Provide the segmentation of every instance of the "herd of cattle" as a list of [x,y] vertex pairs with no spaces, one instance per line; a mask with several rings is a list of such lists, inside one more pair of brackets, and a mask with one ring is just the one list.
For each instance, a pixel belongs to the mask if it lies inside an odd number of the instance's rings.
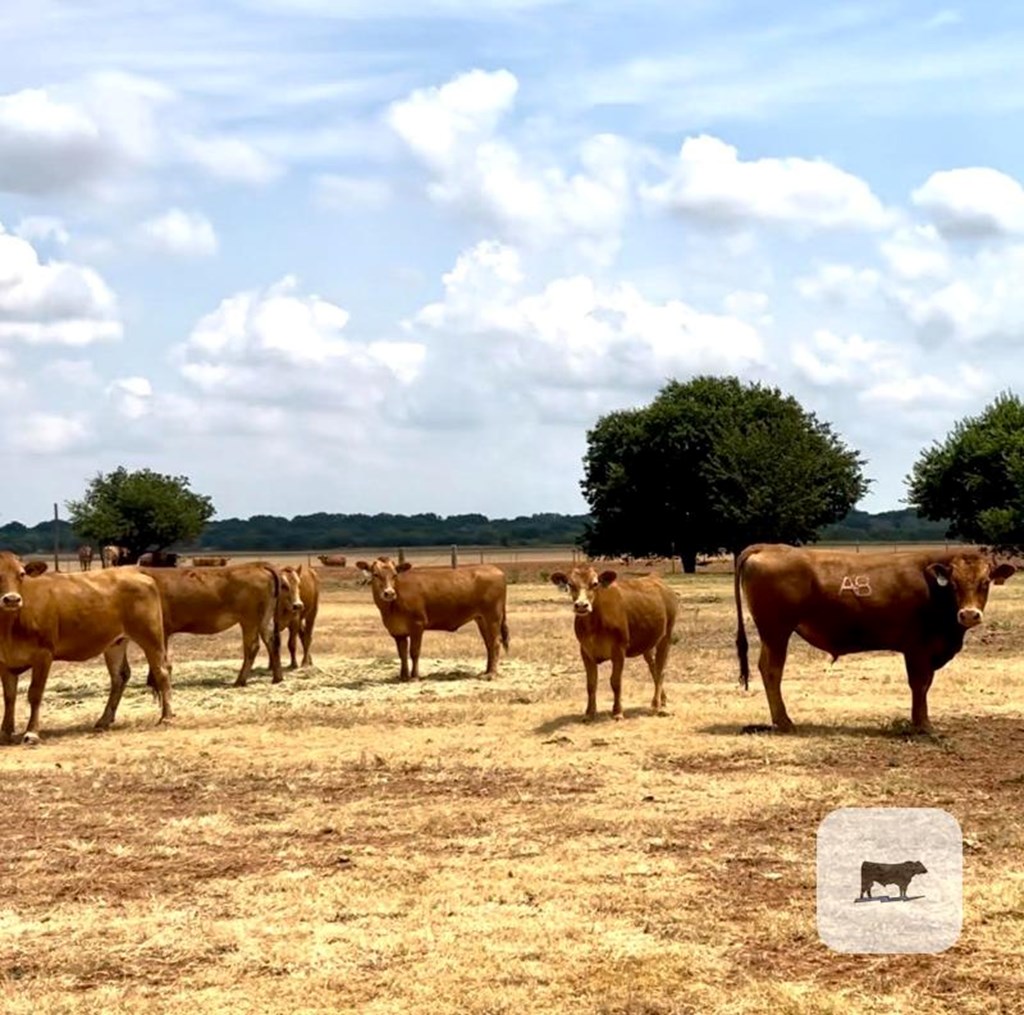
[[[12,741],[18,676],[30,669],[29,716],[23,742],[38,743],[40,705],[52,661],[84,661],[103,654],[110,678],[110,693],[96,728],[110,727],[129,676],[128,642],[135,642],[145,655],[163,721],[171,717],[171,667],[167,644],[174,633],[212,635],[240,625],[244,658],[234,686],[245,686],[262,642],[268,650],[273,683],[282,680],[281,635],[287,630],[291,669],[298,666],[296,648],[301,642],[303,666],[312,665],[311,643],[319,602],[319,579],[313,568],[260,562],[228,564],[225,558],[194,558],[194,567],[178,567],[169,554],[121,567],[116,553],[101,572],[49,573],[44,562],[24,562],[12,553],[0,550],[0,675],[5,699],[0,742]],[[760,637],[759,665],[774,729],[785,733],[793,728],[781,695],[781,680],[792,633],[834,658],[873,649],[902,653],[911,693],[911,723],[920,730],[930,729],[926,697],[935,673],[960,651],[967,630],[981,623],[991,584],[1003,584],[1016,570],[973,548],[867,553],[799,548],[780,544],[755,544],[738,555],[735,569],[736,643],[741,679],[748,686],[749,667],[743,598]],[[643,655],[654,682],[652,709],[660,713],[666,706],[664,679],[678,608],[678,596],[656,575],[627,578],[585,564],[551,575],[551,582],[571,596],[575,632],[587,680],[586,718],[595,717],[599,664],[611,661],[612,717],[622,718],[621,685],[625,659]],[[355,564],[364,573],[384,625],[397,646],[401,680],[416,680],[424,631],[454,631],[474,621],[486,646],[486,678],[497,676],[500,647],[509,648],[506,574],[495,565],[417,568],[384,556]]]

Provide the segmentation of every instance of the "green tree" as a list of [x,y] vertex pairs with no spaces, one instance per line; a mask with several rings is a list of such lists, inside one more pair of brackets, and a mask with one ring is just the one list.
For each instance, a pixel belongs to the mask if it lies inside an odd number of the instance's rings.
[[744,385],[737,379],[702,376],[685,383],[670,380],[648,407],[604,416],[589,433],[582,488],[593,517],[581,541],[589,553],[679,554],[688,573],[695,569],[697,553],[726,549],[735,553],[753,541],[809,542],[815,540],[818,528],[843,518],[867,490],[860,455],[844,446],[830,426],[802,408],[794,398],[761,384]]
[[1003,392],[976,417],[968,417],[958,422],[944,440],[923,451],[908,478],[908,501],[924,518],[949,521],[948,536],[1007,552],[1018,553],[1024,551],[1024,403],[1011,392]]
[[128,548],[133,562],[144,551],[164,549],[177,542],[196,538],[215,511],[210,497],[191,492],[188,477],[163,475],[147,469],[130,472],[122,466],[107,475],[100,473],[91,481],[83,498],[65,502],[72,525],[79,534],[100,544],[111,543]]

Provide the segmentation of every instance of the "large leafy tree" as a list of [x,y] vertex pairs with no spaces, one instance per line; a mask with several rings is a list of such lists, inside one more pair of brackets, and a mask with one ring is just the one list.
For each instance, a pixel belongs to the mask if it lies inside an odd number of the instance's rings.
[[697,554],[725,549],[735,553],[753,541],[809,542],[815,540],[818,528],[843,518],[867,490],[860,455],[845,446],[830,426],[777,389],[756,384],[744,385],[737,378],[701,376],[686,383],[670,380],[648,407],[602,417],[589,433],[581,486],[593,519],[582,540],[589,553],[679,554],[687,571],[694,571]]
[[212,500],[189,489],[190,481],[187,477],[163,475],[146,469],[130,472],[122,466],[105,475],[100,473],[91,481],[83,498],[66,502],[72,525],[79,534],[100,544],[111,543],[127,548],[133,561],[144,551],[163,549],[177,542],[196,538],[215,511]]
[[957,423],[945,439],[924,450],[907,478],[909,503],[926,519],[950,521],[947,536],[1013,553],[1024,552],[1024,403],[1010,391],[1000,395],[977,416],[966,418]]

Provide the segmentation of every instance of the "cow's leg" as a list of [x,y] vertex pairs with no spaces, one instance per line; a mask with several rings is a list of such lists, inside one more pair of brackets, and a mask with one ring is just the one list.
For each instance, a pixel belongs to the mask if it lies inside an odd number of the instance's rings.
[[2,723],[0,727],[0,743],[10,744],[13,739],[18,676],[5,667],[0,667],[0,680],[2,684],[4,709]]
[[666,638],[657,645],[656,649],[644,653],[644,657],[652,676],[654,683],[654,693],[651,708],[657,714],[664,714],[667,701],[666,693],[664,687],[664,672],[671,640]]
[[[234,687],[242,687],[246,685],[259,649],[260,639],[260,627],[242,622],[243,663],[234,683]],[[269,645],[267,651],[272,651]]]
[[[108,729],[112,724],[125,687],[130,677],[130,669],[127,665],[128,639],[123,639],[111,646],[104,652],[104,658],[108,671],[110,682],[110,689],[107,702],[102,714],[95,724],[95,729]],[[151,670],[150,679],[155,683],[155,677]]]
[[41,703],[53,657],[50,653],[46,653],[36,658],[32,668],[28,696],[30,711],[29,720],[22,742],[27,745],[36,744],[40,741],[39,732],[39,719]]
[[410,677],[412,681],[417,681],[420,679],[419,674],[419,661],[424,630],[422,627],[416,627],[410,632],[409,639],[409,651],[411,663],[411,672]]
[[585,669],[587,685],[587,706],[584,719],[591,720],[596,718],[597,709],[596,700],[598,681],[598,666],[596,661],[581,649],[581,656]]
[[492,621],[482,617],[476,619],[477,626],[485,645],[487,656],[486,672],[481,676],[485,679],[491,679],[497,675],[500,639],[500,621]]
[[288,635],[287,644],[290,660],[288,669],[294,670],[298,667],[296,650],[298,641],[300,621],[290,621],[288,628]]
[[611,687],[613,694],[613,700],[612,719],[620,720],[623,714],[621,698],[622,676],[625,663],[625,648],[616,648],[611,657],[612,670],[610,678]]
[[260,632],[268,648],[273,684],[282,682],[283,678],[281,663],[281,637],[275,614],[276,604],[272,602],[262,620]]
[[171,668],[162,643],[158,638],[151,641],[140,642],[151,671],[154,675],[155,681],[155,692],[160,702],[161,710],[160,723],[167,722],[173,717],[171,706]]
[[308,618],[300,623],[300,638],[302,649],[302,654],[301,667],[307,667],[312,665],[311,648],[311,643],[313,628],[313,618]]
[[788,716],[781,693],[781,682],[788,649],[788,638],[787,641],[775,645],[762,641],[759,662],[759,668],[765,688],[773,725],[779,732],[790,732],[793,728],[792,722]]
[[409,665],[408,661],[409,647],[409,635],[395,635],[394,637],[400,661],[400,672],[397,680],[403,682],[409,680]]
[[911,723],[914,728],[922,732],[930,732],[932,728],[928,714],[927,696],[934,676],[934,669],[931,663],[927,658],[914,656],[906,653],[905,658],[906,669],[912,697]]

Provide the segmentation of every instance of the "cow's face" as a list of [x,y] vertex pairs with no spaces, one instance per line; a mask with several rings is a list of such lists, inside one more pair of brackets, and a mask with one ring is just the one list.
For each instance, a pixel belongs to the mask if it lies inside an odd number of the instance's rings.
[[914,861],[910,866],[910,868],[914,874],[926,874],[928,869],[919,861]]
[[574,612],[579,615],[592,613],[595,594],[599,588],[609,586],[616,579],[616,572],[606,571],[599,575],[594,568],[587,566],[574,568],[568,576],[562,572],[556,572],[551,575],[551,582],[571,595]]
[[412,565],[406,561],[396,565],[389,557],[379,557],[372,562],[360,561],[356,564],[357,568],[367,573],[373,587],[374,593],[380,597],[383,601],[392,602],[397,599],[398,593],[395,583],[398,574],[410,569]]
[[302,611],[304,605],[300,593],[300,576],[295,567],[285,566],[279,571],[281,579],[280,600],[282,607],[282,612],[296,614]]
[[991,583],[1001,585],[1014,574],[1016,569],[1010,564],[1002,563],[997,565],[986,557],[958,557],[947,563],[932,563],[926,570],[939,587],[950,589],[956,597],[957,619],[964,628],[973,628],[982,622]]
[[45,562],[33,562],[26,566],[15,554],[5,551],[0,553],[0,609],[4,612],[17,612],[23,605],[22,590],[26,581],[46,570]]

